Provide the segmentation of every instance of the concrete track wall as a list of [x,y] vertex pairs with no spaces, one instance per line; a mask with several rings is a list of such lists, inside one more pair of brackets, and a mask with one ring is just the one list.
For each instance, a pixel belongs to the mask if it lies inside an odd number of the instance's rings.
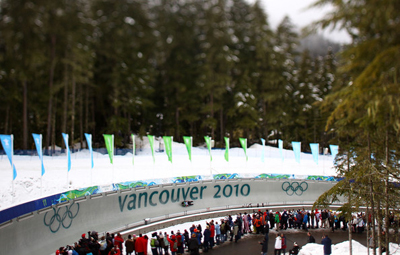
[[[249,204],[280,205],[301,204],[311,204],[324,192],[332,187],[336,182],[299,180],[239,179],[231,179],[227,180],[215,180],[151,186],[120,191],[104,193],[82,199],[73,200],[63,204],[37,211],[3,224],[0,227],[0,246],[3,254],[51,254],[59,247],[76,242],[84,232],[95,230],[101,233],[118,229],[122,230],[136,224],[144,225],[145,221],[153,221],[159,219],[167,219],[179,215],[196,214],[200,212],[243,207]],[[188,207],[182,207],[181,202],[185,200],[192,200],[195,205]]]

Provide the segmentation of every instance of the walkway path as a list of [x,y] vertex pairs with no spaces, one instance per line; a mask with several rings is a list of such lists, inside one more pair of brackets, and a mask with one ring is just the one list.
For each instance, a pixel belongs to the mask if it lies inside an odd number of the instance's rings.
[[[208,252],[209,255],[213,254],[217,255],[243,255],[260,254],[261,250],[261,246],[258,242],[263,240],[263,235],[250,234],[245,236],[237,243],[228,241],[221,245],[216,247]],[[317,243],[321,243],[322,235],[324,233],[330,237],[333,245],[348,240],[348,232],[346,231],[339,230],[332,233],[329,229],[310,229],[310,231],[315,238]],[[307,239],[307,233],[303,230],[289,230],[287,231],[282,231],[279,233],[284,233],[287,239],[287,246],[286,253],[293,247],[293,241],[297,242],[300,247],[306,245]],[[269,245],[268,254],[273,254],[275,237],[276,231],[271,230],[269,236]],[[366,232],[359,234],[353,233],[353,239],[365,246],[367,242],[366,237]]]

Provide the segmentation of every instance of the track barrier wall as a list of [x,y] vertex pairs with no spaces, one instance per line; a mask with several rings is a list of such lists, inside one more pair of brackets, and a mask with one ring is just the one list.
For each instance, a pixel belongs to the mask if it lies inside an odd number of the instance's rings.
[[[110,187],[100,187],[96,186],[55,195],[4,210],[0,212],[0,245],[4,254],[25,254],[28,249],[30,254],[52,254],[59,247],[76,242],[82,234],[94,230],[100,233],[120,231],[134,227],[146,226],[140,232],[151,229],[149,223],[167,219],[176,220],[175,224],[191,220],[197,217],[207,217],[202,215],[227,215],[230,209],[238,212],[251,205],[283,205],[290,209],[294,205],[304,205],[309,206],[323,193],[335,185],[338,180],[332,177],[307,177],[303,179],[288,179],[291,177],[279,175],[279,178],[253,178],[242,178],[235,174],[230,175],[216,175],[208,179],[200,176],[190,177],[179,177],[163,181],[168,183],[159,183],[155,180],[148,182],[138,182],[114,184]],[[193,201],[193,206],[183,207],[180,203],[185,200]],[[153,228],[162,226],[154,225]]]

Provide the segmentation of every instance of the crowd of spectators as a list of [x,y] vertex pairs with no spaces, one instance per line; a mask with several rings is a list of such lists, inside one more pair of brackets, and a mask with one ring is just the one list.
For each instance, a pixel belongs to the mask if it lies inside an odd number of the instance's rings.
[[[280,254],[286,252],[286,238],[282,231],[289,229],[302,229],[308,232],[308,242],[316,242],[308,230],[310,228],[328,228],[332,231],[338,229],[347,230],[348,223],[342,214],[328,210],[311,210],[313,211],[302,210],[264,211],[258,210],[251,213],[239,214],[233,217],[229,215],[219,221],[212,220],[206,223],[204,228],[200,225],[193,225],[187,230],[165,233],[159,232],[155,232],[150,235],[128,235],[127,239],[123,239],[120,233],[113,234],[107,233],[100,238],[96,231],[89,232],[86,234],[82,234],[81,239],[73,245],[68,245],[57,250],[56,255],[111,255],[115,254],[120,255],[124,254],[129,255],[146,255],[150,250],[153,255],[180,255],[186,252],[195,255],[199,254],[200,250],[205,253],[216,246],[228,241],[237,243],[245,234],[255,234],[264,235],[264,239],[260,243],[262,246],[262,253],[266,255],[268,248],[268,238],[269,230],[273,229],[277,231],[277,235],[275,241],[275,254]],[[365,224],[365,214],[359,214],[353,218],[350,225],[354,232],[362,232]],[[300,248],[296,243],[293,248],[288,252],[291,254],[298,254]]]

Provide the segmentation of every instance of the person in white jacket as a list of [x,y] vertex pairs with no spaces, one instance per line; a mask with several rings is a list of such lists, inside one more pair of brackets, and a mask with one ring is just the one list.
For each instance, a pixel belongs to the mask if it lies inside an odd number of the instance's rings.
[[282,244],[282,240],[278,232],[276,235],[275,244],[274,249],[275,247],[274,254],[277,255],[281,255]]

